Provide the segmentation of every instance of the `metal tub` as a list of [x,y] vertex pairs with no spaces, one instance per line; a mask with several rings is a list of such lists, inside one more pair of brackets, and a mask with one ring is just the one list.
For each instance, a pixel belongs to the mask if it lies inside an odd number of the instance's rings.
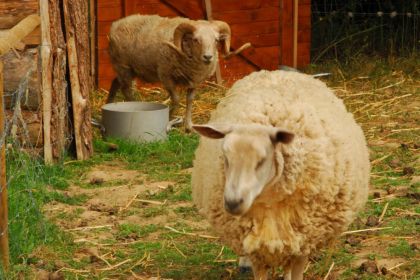
[[105,130],[105,136],[129,139],[134,141],[147,142],[167,139],[167,128],[169,120],[169,108],[162,104],[146,102],[118,102],[106,104],[102,108],[102,124]]

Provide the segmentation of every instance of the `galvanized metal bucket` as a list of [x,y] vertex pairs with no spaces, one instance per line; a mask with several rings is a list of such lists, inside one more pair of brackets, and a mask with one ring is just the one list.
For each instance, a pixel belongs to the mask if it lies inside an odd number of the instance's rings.
[[169,107],[162,104],[146,102],[118,102],[106,104],[102,108],[102,122],[105,132],[105,136],[123,138],[143,142],[162,140],[166,139],[167,135],[167,128],[169,121]]

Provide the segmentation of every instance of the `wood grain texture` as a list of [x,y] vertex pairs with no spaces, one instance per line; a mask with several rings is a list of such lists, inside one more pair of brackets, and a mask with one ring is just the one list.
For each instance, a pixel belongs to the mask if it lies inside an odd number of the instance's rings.
[[86,1],[78,0],[64,0],[64,15],[66,31],[67,47],[68,61],[69,65],[73,111],[74,123],[73,123],[76,146],[77,159],[81,160],[88,159],[93,153],[91,115],[89,96],[92,88],[92,78],[90,75],[90,60],[88,22],[88,9]]
[[8,29],[14,26],[23,19],[27,16],[31,14],[37,14],[39,9],[38,0],[8,0],[6,1],[0,1],[0,29]]
[[53,163],[51,134],[52,88],[52,62],[51,45],[50,26],[49,5],[48,0],[40,0],[41,29],[42,34],[41,57],[41,66],[42,72],[41,76],[42,90],[42,109],[43,131],[44,155],[44,160],[45,164],[49,165]]
[[67,96],[66,65],[66,47],[63,30],[62,29],[62,18],[60,13],[60,9],[58,1],[49,0],[49,13],[51,25],[50,29],[52,64],[52,102],[51,131],[52,153],[54,161],[61,160],[69,143],[68,141],[70,132],[68,126],[68,117],[69,117],[67,105],[68,100]]

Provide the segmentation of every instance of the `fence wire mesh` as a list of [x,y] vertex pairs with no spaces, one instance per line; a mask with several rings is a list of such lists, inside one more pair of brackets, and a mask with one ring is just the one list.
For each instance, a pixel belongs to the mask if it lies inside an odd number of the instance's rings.
[[355,57],[357,54],[404,55],[416,53],[419,49],[420,29],[420,7],[419,2],[415,0],[399,1],[385,0],[387,1],[375,1],[371,0],[363,1],[315,0],[311,1],[312,11],[312,62],[317,62],[320,60],[333,57],[338,58]]
[[[30,90],[30,80],[33,74],[39,69],[36,63],[31,66],[21,78],[15,90],[5,88],[3,98],[5,128],[0,138],[0,145],[6,147],[6,171],[8,199],[8,224],[0,235],[4,235],[8,230],[10,250],[10,260],[12,265],[27,265],[32,251],[36,248],[55,237],[55,227],[44,218],[42,211],[42,204],[51,199],[56,194],[48,190],[48,186],[57,176],[60,171],[60,166],[44,166],[42,155],[42,113],[40,104],[35,108],[27,106]],[[0,279],[7,279],[3,271],[0,266]],[[3,59],[5,65],[8,62]]]

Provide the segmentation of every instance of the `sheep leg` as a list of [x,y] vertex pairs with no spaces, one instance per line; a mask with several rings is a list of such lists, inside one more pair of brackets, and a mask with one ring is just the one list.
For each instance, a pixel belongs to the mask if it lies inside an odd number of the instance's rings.
[[267,267],[259,265],[253,265],[254,280],[268,280],[268,275],[269,269]]
[[173,118],[174,113],[175,113],[179,106],[179,98],[175,91],[175,87],[173,86],[166,86],[165,88],[168,93],[169,96],[171,100],[170,111],[170,118]]
[[283,280],[292,280],[292,265],[290,265],[286,267],[285,266],[283,276]]
[[294,261],[293,260],[291,275],[292,275],[291,280],[303,280],[303,276],[306,265],[308,260],[307,256],[298,256],[300,257],[296,257]]
[[118,79],[119,78],[115,78],[112,82],[111,87],[109,91],[109,94],[106,103],[112,103],[115,97],[118,90],[120,89],[121,85]]
[[121,84],[121,90],[124,96],[126,101],[133,101],[134,99],[132,92],[132,84],[133,80],[131,79],[127,80],[125,80],[120,82]]
[[186,131],[191,131],[192,127],[192,104],[195,94],[194,90],[193,88],[189,88],[187,91],[186,103],[186,110],[185,123],[185,127]]

